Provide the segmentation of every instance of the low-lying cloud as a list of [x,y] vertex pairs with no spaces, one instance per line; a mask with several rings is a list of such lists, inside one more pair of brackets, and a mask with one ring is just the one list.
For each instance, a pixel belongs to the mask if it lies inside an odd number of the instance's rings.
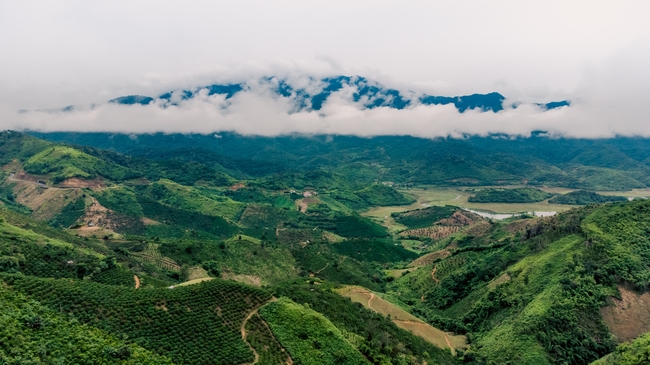
[[[188,100],[183,100],[173,105],[160,100],[146,106],[109,104],[76,108],[72,111],[36,111],[20,112],[7,105],[0,105],[0,128],[16,130],[146,133],[160,132],[173,133],[211,133],[229,131],[247,135],[271,136],[293,134],[318,134],[353,135],[368,137],[383,135],[408,135],[429,138],[444,136],[483,135],[498,133],[527,137],[532,131],[543,130],[552,135],[586,138],[600,138],[620,135],[650,137],[647,101],[650,89],[650,79],[646,65],[650,63],[648,42],[641,42],[622,50],[599,66],[585,69],[582,84],[576,91],[570,107],[546,110],[534,104],[523,104],[497,112],[472,110],[461,113],[452,105],[424,105],[413,103],[405,109],[399,110],[386,107],[367,109],[361,103],[352,101],[353,87],[347,87],[331,95],[320,110],[313,111],[297,108],[295,98],[285,98],[272,91],[270,84],[249,83],[249,88],[228,99],[223,95],[208,95],[204,92]],[[309,78],[294,77],[293,83],[299,87],[318,88],[309,84]],[[503,105],[510,105],[512,101],[506,100]]]

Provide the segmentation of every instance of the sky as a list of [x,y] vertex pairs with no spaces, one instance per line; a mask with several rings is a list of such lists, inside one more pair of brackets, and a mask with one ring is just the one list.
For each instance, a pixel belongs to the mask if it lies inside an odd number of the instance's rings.
[[[100,130],[130,132],[214,132],[227,129],[246,134],[324,133],[369,135],[402,134],[425,136],[500,133],[525,135],[535,128],[575,137],[605,137],[619,134],[650,136],[647,101],[650,96],[650,29],[648,1],[430,1],[289,1],[110,1],[36,1],[0,2],[0,128],[54,130]],[[290,113],[292,106],[258,87],[229,101],[206,97],[172,108],[103,105],[66,114],[38,111],[73,105],[102,104],[115,97],[132,94],[155,95],[171,90],[223,82],[251,81],[263,76],[287,77],[300,84],[307,78],[340,75],[361,75],[396,89],[439,95],[459,95],[497,91],[512,100],[527,103],[569,99],[574,103],[566,110],[544,112],[531,105],[496,113],[460,113],[448,107],[415,105],[401,112],[384,108],[363,110],[349,101],[350,89],[340,92],[319,112]]]

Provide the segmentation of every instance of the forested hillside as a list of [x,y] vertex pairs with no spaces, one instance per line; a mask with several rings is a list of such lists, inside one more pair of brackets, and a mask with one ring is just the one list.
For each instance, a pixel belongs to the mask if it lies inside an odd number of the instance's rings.
[[448,185],[497,185],[526,183],[592,190],[623,190],[646,187],[649,182],[650,140],[638,138],[618,138],[599,140],[549,138],[539,131],[529,138],[473,137],[462,140],[449,138],[427,139],[404,136],[385,136],[370,138],[361,138],[352,136],[272,137],[241,136],[233,133],[176,135],[150,134],[131,135],[104,133],[32,133],[38,137],[53,141],[92,146],[161,161],[175,160],[190,161],[227,169],[232,177],[259,177],[294,171],[312,171],[320,169],[343,172],[351,181],[366,181],[372,179],[401,183]]
[[[636,164],[601,166],[584,156],[568,165],[504,154],[497,164],[466,145],[477,141],[416,141],[414,151],[401,150],[388,139],[378,142],[335,137],[333,141],[250,138],[225,134],[219,139],[226,147],[241,141],[238,152],[208,144],[206,136],[195,136],[195,145],[178,154],[154,144],[167,141],[168,135],[140,136],[128,144],[115,135],[113,151],[45,141],[25,134],[5,132],[0,135],[0,305],[3,309],[0,363],[209,364],[450,364],[643,364],[647,347],[650,264],[650,201],[585,191],[525,185],[519,179],[552,171],[559,184],[570,185],[570,170],[591,169],[608,172],[588,180],[613,187],[610,172],[641,182]],[[544,219],[525,212],[500,217],[464,208],[469,203],[499,208],[535,204],[567,209]],[[472,186],[477,184],[504,185],[519,180],[519,186]],[[418,180],[455,187],[419,185]],[[102,140],[101,134],[74,136]],[[266,145],[267,153],[256,153],[255,148]],[[182,146],[190,135],[175,141]]]

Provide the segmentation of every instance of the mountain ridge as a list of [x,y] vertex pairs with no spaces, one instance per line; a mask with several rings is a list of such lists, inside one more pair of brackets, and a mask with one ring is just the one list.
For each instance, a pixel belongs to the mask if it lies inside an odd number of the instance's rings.
[[[424,93],[406,92],[387,87],[377,82],[361,76],[343,76],[329,77],[318,79],[310,79],[315,85],[308,88],[291,86],[286,80],[275,77],[260,78],[256,86],[248,82],[236,83],[213,84],[192,88],[181,88],[166,92],[156,97],[141,95],[130,95],[122,96],[109,100],[108,103],[123,105],[148,105],[157,101],[163,104],[176,104],[181,101],[191,99],[204,91],[207,96],[218,95],[223,95],[227,100],[242,92],[250,91],[252,87],[261,86],[270,88],[274,94],[279,97],[292,99],[296,105],[296,111],[319,111],[333,93],[339,92],[345,88],[355,88],[356,90],[351,96],[353,102],[360,104],[365,108],[370,109],[378,107],[386,107],[399,110],[416,105],[446,105],[453,104],[460,113],[470,110],[477,109],[483,112],[498,112],[507,107],[516,107],[517,103],[510,105],[504,105],[506,97],[496,91],[485,94],[476,93],[468,95],[448,96],[437,96]],[[535,104],[547,110],[571,105],[569,100],[563,100]]]

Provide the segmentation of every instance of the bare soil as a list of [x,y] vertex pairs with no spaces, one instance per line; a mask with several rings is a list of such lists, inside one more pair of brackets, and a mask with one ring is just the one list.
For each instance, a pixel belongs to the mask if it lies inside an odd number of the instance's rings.
[[650,331],[650,292],[640,293],[635,292],[623,286],[618,286],[621,294],[621,299],[613,298],[609,299],[610,305],[601,309],[601,314],[604,321],[620,343],[630,341],[642,334]]
[[225,280],[231,280],[243,283],[254,286],[261,287],[261,278],[257,276],[252,275],[236,274],[229,272],[222,273],[222,278]]
[[90,188],[94,190],[99,190],[105,188],[106,184],[104,180],[100,178],[96,178],[91,180],[82,179],[78,178],[70,178],[65,180],[59,184],[60,187],[69,188]]
[[145,217],[142,217],[141,220],[144,225],[159,225],[160,223],[160,222],[153,220],[150,219]]
[[390,314],[391,320],[400,328],[407,330],[429,342],[441,348],[449,347],[454,354],[456,348],[466,347],[466,340],[465,336],[457,335],[446,333],[426,323],[394,304],[382,298],[377,296],[372,292],[362,287],[354,286],[349,286],[342,289],[336,290],[342,295],[348,297],[353,301],[360,303],[366,307],[385,316]]

